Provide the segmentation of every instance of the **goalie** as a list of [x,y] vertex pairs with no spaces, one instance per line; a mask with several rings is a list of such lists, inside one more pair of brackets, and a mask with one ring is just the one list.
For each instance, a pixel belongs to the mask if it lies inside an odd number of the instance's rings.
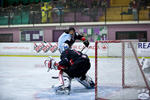
[[61,83],[61,85],[55,88],[56,95],[57,94],[70,94],[71,86],[71,80],[74,78],[84,86],[88,89],[93,89],[95,85],[91,78],[90,77],[86,75],[87,71],[89,70],[91,65],[90,66],[90,61],[87,55],[75,50],[67,49],[64,51],[63,51],[60,58],[61,58],[61,61],[59,63],[55,62],[55,60],[50,57],[45,61],[45,65],[50,69],[60,70],[59,77],[59,79]]

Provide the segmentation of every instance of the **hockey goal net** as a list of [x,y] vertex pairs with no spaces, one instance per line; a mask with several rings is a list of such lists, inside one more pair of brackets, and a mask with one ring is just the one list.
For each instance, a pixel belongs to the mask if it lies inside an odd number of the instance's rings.
[[138,41],[120,41],[114,40],[116,41],[96,41],[95,44],[95,85],[96,83],[95,90],[95,99],[101,99],[105,100],[109,99],[117,100],[117,99],[121,100],[138,99],[139,99],[139,93],[143,91],[144,92],[148,93],[150,88],[149,87],[149,82],[145,75],[145,74],[142,70],[142,65],[141,65],[138,57],[137,56],[137,47]]

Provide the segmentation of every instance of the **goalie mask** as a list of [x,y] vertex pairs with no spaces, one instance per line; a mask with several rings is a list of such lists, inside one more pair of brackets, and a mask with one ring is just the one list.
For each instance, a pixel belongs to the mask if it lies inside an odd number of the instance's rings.
[[56,62],[51,56],[49,57],[44,61],[44,65],[48,68],[48,73],[50,69],[55,69],[54,66]]

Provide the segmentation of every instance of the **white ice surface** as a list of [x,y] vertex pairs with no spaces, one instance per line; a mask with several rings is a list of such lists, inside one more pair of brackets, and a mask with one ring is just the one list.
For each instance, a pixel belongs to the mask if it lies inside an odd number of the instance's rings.
[[[51,77],[53,76],[57,76],[58,75],[58,71],[49,70],[51,71],[49,72],[47,72],[47,68],[45,67],[43,63],[46,58],[44,57],[0,57],[0,100],[93,100],[95,99],[94,94],[95,96],[94,90],[88,90],[84,88],[81,84],[74,80],[73,79],[71,94],[67,96],[65,95],[61,96],[55,95],[52,89],[51,88],[52,85],[55,85],[59,83],[60,82],[56,79],[52,79]],[[88,73],[93,79],[94,81],[94,59],[91,59],[92,66]],[[59,58],[55,58],[57,62],[58,60],[59,62]]]
[[[60,82],[56,79],[52,79],[51,77],[54,76],[58,76],[58,71],[52,70],[49,71],[51,72],[47,72],[47,68],[44,65],[44,60],[47,58],[43,57],[0,57],[0,100],[94,100],[95,96],[94,89],[92,90],[85,89],[82,85],[75,80],[72,81],[71,94],[69,95],[55,95],[54,92],[51,87],[52,85],[56,85]],[[114,78],[113,77],[115,74],[115,67],[119,64],[114,62],[118,60],[116,59],[108,59],[109,61],[113,61],[113,63],[108,63],[108,61],[103,61],[106,59],[101,59],[104,65],[105,63],[111,65],[107,66],[111,68],[107,68],[105,65],[100,71],[100,76],[103,75],[102,72],[104,73],[103,79],[97,80],[100,82],[104,81],[104,80],[109,78],[110,82],[112,82],[120,80],[118,76]],[[99,92],[102,97],[104,96],[105,97],[110,96],[111,98],[116,95],[112,94],[121,90],[123,90],[119,87],[101,87]],[[93,80],[95,80],[95,67],[94,63],[95,63],[93,58],[90,58],[91,64],[91,69],[89,70],[88,75],[92,77]],[[125,91],[122,92],[127,96],[125,93],[129,92],[127,91],[129,90]],[[116,72],[117,76],[119,72],[119,73],[122,71],[118,71]],[[59,61],[59,58],[55,58],[56,61]],[[116,96],[120,95],[120,91],[118,95]],[[110,73],[114,73],[114,74],[110,74]],[[111,80],[114,79],[115,79],[116,80]]]

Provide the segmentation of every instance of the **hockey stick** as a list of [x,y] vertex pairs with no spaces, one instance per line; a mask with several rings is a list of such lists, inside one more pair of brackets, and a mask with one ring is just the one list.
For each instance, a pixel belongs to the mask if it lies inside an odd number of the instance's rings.
[[[86,54],[88,51],[89,50],[88,47],[84,46],[81,51],[83,54]],[[87,50],[85,52],[84,49],[87,48]],[[84,52],[83,53],[83,51],[84,51]]]
[[84,46],[81,50],[81,52],[87,47]]

